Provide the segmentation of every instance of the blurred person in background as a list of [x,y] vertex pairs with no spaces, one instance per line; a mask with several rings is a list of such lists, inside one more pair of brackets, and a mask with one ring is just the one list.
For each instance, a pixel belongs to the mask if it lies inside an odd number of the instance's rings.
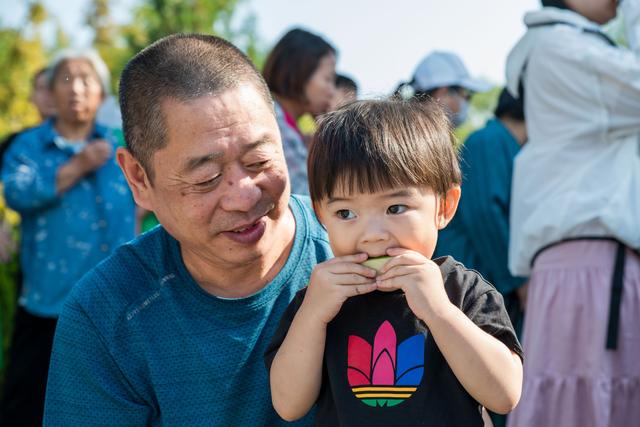
[[0,410],[0,423],[4,426],[42,426],[45,391],[52,345],[57,319],[66,297],[76,282],[117,247],[134,237],[134,209],[133,200],[123,175],[113,158],[117,142],[108,129],[95,124],[95,115],[108,86],[108,72],[105,64],[94,51],[63,51],[51,65],[49,87],[57,115],[41,125],[20,134],[5,154],[2,172],[6,203],[21,215],[21,263],[23,274],[23,285],[15,320],[7,375]]
[[510,92],[523,98],[529,140],[515,159],[512,193],[509,259],[510,272],[517,276],[530,276],[523,336],[526,354],[524,390],[521,403],[509,418],[510,427],[537,426],[565,426],[598,427],[635,425],[640,418],[640,327],[640,124],[640,0],[626,0],[620,3],[628,35],[629,49],[617,46],[600,28],[617,15],[616,0],[542,0],[543,9],[525,14],[526,33],[510,53],[507,62],[507,82]]
[[321,37],[301,29],[293,29],[286,33],[276,44],[267,57],[263,70],[263,75],[274,97],[277,120],[281,134],[291,185],[292,194],[308,194],[307,156],[308,150],[304,137],[297,124],[298,118],[308,113],[315,117],[328,111],[335,94],[335,83],[336,49]]
[[[498,289],[503,296],[506,308],[513,325],[519,336],[522,327],[523,311],[526,301],[526,278],[512,276],[508,269],[509,219],[512,175],[514,158],[527,139],[525,120],[522,103],[503,88],[500,94],[494,118],[490,119],[483,128],[471,134],[461,147],[462,195],[455,215],[447,227],[439,232],[438,241],[434,257],[451,255],[466,267],[477,271]],[[506,417],[492,414],[495,426],[505,425]]]
[[434,99],[440,103],[444,108],[453,127],[457,128],[465,122],[468,116],[469,106],[469,101],[473,93],[487,91],[492,87],[480,79],[472,77],[459,56],[451,52],[445,51],[434,51],[427,55],[416,68],[411,81],[400,84],[396,90],[395,95],[405,99],[419,99],[426,96]]
[[[49,87],[50,70],[47,66],[37,71],[32,78],[32,91],[30,100],[38,111],[41,121],[43,121],[55,115],[55,108]],[[12,227],[6,219],[6,211],[3,211],[0,221],[0,262],[8,262],[16,248],[16,243],[12,235]],[[24,129],[10,135],[4,140],[0,146],[0,171],[2,167],[2,161],[7,150],[13,143],[18,135],[28,129]],[[20,269],[18,268],[16,279],[18,291],[20,290],[22,278]]]
[[336,89],[335,94],[331,102],[330,111],[334,111],[343,105],[356,101],[358,97],[358,87],[355,81],[349,77],[341,74],[336,74],[335,87]]

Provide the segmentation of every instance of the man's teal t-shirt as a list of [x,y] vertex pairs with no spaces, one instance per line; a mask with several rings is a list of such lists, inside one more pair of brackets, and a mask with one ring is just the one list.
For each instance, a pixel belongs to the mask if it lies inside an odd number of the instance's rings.
[[[186,269],[180,254],[179,243],[160,226],[123,246],[81,280],[70,295],[58,322],[49,376],[45,413],[45,426],[90,425],[255,426],[290,425],[280,419],[272,407],[268,378],[262,357],[284,311],[298,290],[306,285],[313,267],[332,256],[325,233],[312,212],[308,200],[292,196],[290,206],[296,221],[295,240],[286,264],[274,280],[258,293],[242,299],[223,299],[210,295],[198,286]],[[313,420],[308,415],[296,425],[313,425]]]

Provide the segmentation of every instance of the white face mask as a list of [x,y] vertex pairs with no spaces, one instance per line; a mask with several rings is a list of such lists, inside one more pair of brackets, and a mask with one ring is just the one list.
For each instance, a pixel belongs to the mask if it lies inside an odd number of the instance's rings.
[[467,120],[469,108],[469,102],[465,99],[460,99],[460,108],[458,112],[453,114],[450,119],[455,129],[461,125]]

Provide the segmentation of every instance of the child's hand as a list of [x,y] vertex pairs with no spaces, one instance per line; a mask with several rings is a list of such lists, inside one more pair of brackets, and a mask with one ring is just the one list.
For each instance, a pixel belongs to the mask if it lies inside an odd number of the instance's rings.
[[359,264],[367,259],[367,254],[361,254],[339,257],[316,265],[312,273],[303,303],[307,312],[312,314],[326,324],[334,318],[347,298],[357,295],[368,293],[376,289],[376,283],[375,279],[376,271]]
[[423,320],[428,325],[431,318],[437,313],[451,305],[450,301],[445,291],[442,275],[439,268],[434,262],[417,252],[401,248],[392,248],[387,250],[387,254],[392,257],[382,268],[376,280],[380,290],[387,290],[402,289],[405,294],[409,307],[417,317]]

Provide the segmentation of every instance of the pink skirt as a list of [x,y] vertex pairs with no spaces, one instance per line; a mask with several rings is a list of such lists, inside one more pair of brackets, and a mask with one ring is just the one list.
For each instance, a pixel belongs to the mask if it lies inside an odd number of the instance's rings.
[[543,251],[536,260],[530,280],[523,335],[524,361],[524,386],[520,403],[508,419],[508,427],[545,427],[549,426],[578,427],[607,427],[640,426],[640,257],[627,250],[621,307],[617,350],[605,349],[613,268],[617,247],[616,242],[580,240],[560,244]]

